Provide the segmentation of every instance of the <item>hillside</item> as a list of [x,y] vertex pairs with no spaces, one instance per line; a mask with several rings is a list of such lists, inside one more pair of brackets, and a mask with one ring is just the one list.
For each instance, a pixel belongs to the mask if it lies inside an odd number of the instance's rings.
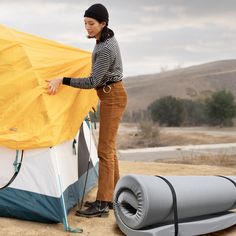
[[158,98],[169,95],[175,96],[180,98],[195,99],[200,99],[210,95],[212,92],[224,89],[230,91],[234,94],[236,94],[236,60],[226,60],[224,61],[218,61],[170,71],[155,74],[130,77],[125,78],[124,82],[129,96],[128,109],[133,110],[144,109],[153,101]]

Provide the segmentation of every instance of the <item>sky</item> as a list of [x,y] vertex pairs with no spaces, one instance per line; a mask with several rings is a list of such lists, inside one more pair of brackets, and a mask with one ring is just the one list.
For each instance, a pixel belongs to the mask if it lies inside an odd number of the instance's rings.
[[102,3],[107,7],[110,16],[109,27],[115,32],[115,36],[119,43],[123,61],[124,72],[124,76],[131,76],[157,73],[161,71],[181,68],[213,61],[229,59],[236,59],[236,0],[102,0],[98,1],[84,0],[0,0],[0,24],[28,33],[80,48],[85,50],[92,51],[95,44],[95,40],[86,38],[86,32],[84,26],[84,11],[90,6],[95,3]]

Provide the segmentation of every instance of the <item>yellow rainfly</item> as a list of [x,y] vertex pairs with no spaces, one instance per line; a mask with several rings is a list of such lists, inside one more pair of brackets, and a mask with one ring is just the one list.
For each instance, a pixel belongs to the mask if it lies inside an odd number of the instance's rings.
[[56,95],[48,95],[46,88],[47,84],[44,80],[49,80],[61,77],[74,77],[79,78],[89,76],[91,69],[91,53],[83,50],[17,31],[0,24],[0,146],[7,147],[13,149],[30,149],[42,147],[49,147],[74,138],[82,122],[92,108],[96,108],[98,100],[95,89],[84,90],[62,85]]

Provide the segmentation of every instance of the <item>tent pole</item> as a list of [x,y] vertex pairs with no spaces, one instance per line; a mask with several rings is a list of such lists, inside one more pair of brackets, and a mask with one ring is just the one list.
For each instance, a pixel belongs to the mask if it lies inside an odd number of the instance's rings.
[[69,225],[67,215],[66,207],[65,205],[65,201],[62,188],[61,180],[61,176],[59,167],[58,162],[58,156],[56,151],[53,146],[50,150],[54,153],[52,154],[56,157],[54,158],[56,161],[57,177],[58,190],[59,190],[61,196],[60,198],[63,210],[64,217],[63,218],[63,222],[65,231],[76,233],[82,233],[83,231],[84,230],[80,228],[72,229]]

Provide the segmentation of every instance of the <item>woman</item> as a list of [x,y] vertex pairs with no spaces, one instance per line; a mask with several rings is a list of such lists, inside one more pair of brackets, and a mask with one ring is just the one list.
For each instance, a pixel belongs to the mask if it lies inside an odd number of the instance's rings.
[[119,47],[112,30],[108,28],[109,15],[107,9],[101,4],[94,4],[85,11],[84,17],[85,27],[88,33],[88,38],[96,38],[96,44],[92,56],[92,72],[90,76],[86,78],[69,78],[65,77],[48,81],[49,94],[55,94],[61,84],[84,89],[91,89],[95,88],[100,101],[100,122],[98,148],[99,166],[99,171],[98,188],[96,201],[92,202],[86,202],[87,210],[77,210],[76,215],[88,217],[103,216],[108,215],[109,211],[109,208],[112,208],[112,201],[114,188],[119,178],[119,171],[118,162],[116,154],[116,138],[119,124],[127,103],[127,95],[122,83],[122,71],[123,73],[122,62]]

